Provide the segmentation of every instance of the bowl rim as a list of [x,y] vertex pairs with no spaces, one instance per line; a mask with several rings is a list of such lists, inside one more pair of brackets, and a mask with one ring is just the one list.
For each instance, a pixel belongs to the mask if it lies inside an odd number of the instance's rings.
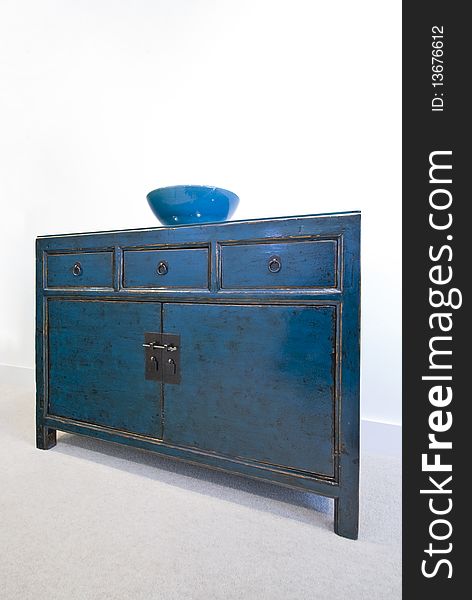
[[153,190],[147,193],[146,197],[149,197],[150,195],[163,190],[175,189],[190,188],[201,188],[209,190],[219,190],[227,193],[233,196],[239,200],[239,196],[234,192],[225,188],[217,186],[209,186],[200,184],[196,185],[192,184],[180,184],[178,185],[172,185],[160,187]]

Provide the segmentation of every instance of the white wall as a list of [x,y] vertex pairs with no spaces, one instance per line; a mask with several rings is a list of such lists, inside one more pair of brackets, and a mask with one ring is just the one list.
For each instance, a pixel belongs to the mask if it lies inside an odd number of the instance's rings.
[[31,367],[34,363],[34,241],[35,235],[158,225],[145,202],[145,194],[152,188],[177,183],[200,183],[226,187],[241,195],[241,204],[235,219],[361,209],[363,213],[363,417],[396,423],[400,421],[401,280],[400,179],[400,0],[381,2],[370,0],[328,2],[309,0],[0,0],[0,363]]

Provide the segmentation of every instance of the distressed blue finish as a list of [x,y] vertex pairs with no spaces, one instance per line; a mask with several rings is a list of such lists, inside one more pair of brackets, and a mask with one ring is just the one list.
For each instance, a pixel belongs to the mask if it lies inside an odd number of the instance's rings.
[[[244,306],[205,304],[185,304],[165,303],[163,311],[163,327],[166,332],[181,334],[181,385],[164,385],[165,411],[164,440],[177,444],[215,451],[219,453],[334,477],[334,382],[335,306]],[[199,402],[187,402],[193,396],[199,397]]]
[[160,188],[150,192],[147,196],[148,203],[155,216],[165,225],[192,224],[227,221],[233,215],[239,203],[239,197],[231,191],[220,188],[196,185],[180,185]]
[[161,303],[76,300],[54,299],[48,303],[49,343],[49,414],[161,438],[161,420],[160,391],[156,382],[144,380],[142,355],[143,331],[160,330],[161,312]]
[[[47,258],[47,286],[52,288],[55,287],[113,287],[113,252],[107,251],[102,252],[91,252],[56,254],[50,254]],[[76,264],[80,265],[81,272],[75,276],[73,270]]]
[[[276,243],[259,242],[246,244],[221,245],[221,259],[222,289],[267,288],[323,288],[336,287],[338,259],[337,252],[338,243],[336,239]],[[279,271],[273,273],[269,267],[270,260],[274,257],[279,263]]]
[[[357,537],[359,453],[359,369],[360,213],[343,213],[215,224],[44,237],[37,239],[37,446],[44,449],[55,445],[55,430],[69,431],[152,450],[178,459],[329,496],[335,498],[335,531],[349,538]],[[175,333],[181,335],[181,384],[165,384],[144,379],[145,365],[142,345],[145,331]],[[111,276],[103,286],[92,277],[79,287],[51,273],[52,258],[93,255],[101,249],[111,254]],[[282,268],[276,273],[265,272],[272,252],[281,258]],[[169,272],[161,277],[154,274],[156,260],[168,262]],[[166,286],[152,283],[168,277]]]
[[[123,287],[128,288],[184,288],[209,289],[209,248],[195,248],[167,249],[163,248],[158,250],[124,250]],[[157,269],[161,262],[165,262],[167,271],[165,274],[158,274]]]

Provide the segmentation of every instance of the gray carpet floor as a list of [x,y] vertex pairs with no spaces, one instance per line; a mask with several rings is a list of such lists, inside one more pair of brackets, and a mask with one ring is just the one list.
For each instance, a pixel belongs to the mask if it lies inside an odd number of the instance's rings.
[[20,384],[6,376],[5,369],[0,370],[0,598],[7,600],[105,600],[135,600],[266,599],[377,600],[401,598],[401,475],[399,458],[363,455],[361,528],[358,542],[337,537],[332,530],[332,501],[311,495],[187,465],[141,451],[67,434],[59,434],[57,447],[47,452],[34,449],[34,393],[31,382]]

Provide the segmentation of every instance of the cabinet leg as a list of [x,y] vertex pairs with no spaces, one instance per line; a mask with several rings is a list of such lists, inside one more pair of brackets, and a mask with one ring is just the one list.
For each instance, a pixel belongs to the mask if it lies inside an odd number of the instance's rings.
[[340,536],[355,540],[358,538],[359,503],[357,495],[353,497],[340,496],[334,500],[334,532]]
[[36,445],[38,449],[47,450],[53,448],[56,444],[56,430],[43,426],[39,425],[37,428],[37,432]]

